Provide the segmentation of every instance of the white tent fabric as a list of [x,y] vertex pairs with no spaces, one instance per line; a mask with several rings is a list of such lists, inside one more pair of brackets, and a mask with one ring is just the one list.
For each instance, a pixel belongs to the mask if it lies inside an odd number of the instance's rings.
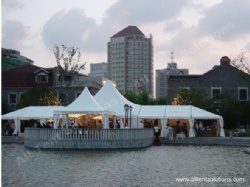
[[23,119],[40,119],[40,123],[45,122],[45,119],[52,119],[53,117],[53,112],[55,109],[59,109],[64,107],[62,106],[28,106],[30,107],[23,108],[7,114],[1,116],[2,121],[3,120],[7,120],[12,119],[15,121],[16,129],[15,131],[16,135],[19,131],[20,133],[20,120]]
[[33,106],[22,109],[17,111],[2,115],[2,119],[21,119],[25,118],[34,119],[38,119],[53,118],[56,123],[54,123],[56,126],[59,115],[66,114],[78,114],[91,113],[102,114],[103,116],[104,127],[108,129],[108,121],[107,117],[109,113],[117,114],[121,117],[125,117],[124,105],[127,104],[133,107],[131,112],[133,125],[132,126],[136,128],[138,123],[139,118],[157,119],[161,119],[162,127],[166,128],[167,119],[188,119],[190,124],[189,137],[195,137],[194,132],[193,125],[195,119],[215,119],[219,121],[221,127],[220,136],[226,136],[223,127],[223,118],[220,116],[196,107],[190,105],[186,106],[159,105],[145,106],[135,104],[129,101],[122,95],[119,92],[114,86],[112,82],[108,80],[105,84],[94,97],[90,94],[87,86],[76,100],[66,107],[58,106]]
[[83,91],[79,96],[77,99],[67,106],[59,110],[54,110],[54,114],[76,114],[91,113],[95,113],[99,114],[108,113],[108,110],[104,109],[95,99],[89,92],[88,88],[86,86]]
[[165,113],[166,107],[165,105],[142,105],[140,110],[139,115],[138,113],[139,118],[147,118],[156,119],[160,119],[165,117]]
[[27,108],[23,108],[9,113],[2,115],[1,118],[2,120],[17,119],[24,111],[29,109],[29,107],[25,107]]
[[58,110],[65,107],[61,106],[30,106],[25,108],[17,110],[1,116],[2,119],[40,119],[53,118],[53,112],[54,110]]
[[27,109],[29,110],[25,110],[19,117],[19,118],[36,119],[40,119],[53,118],[53,111],[55,110],[59,110],[65,108],[62,106],[32,106]]
[[[190,105],[186,106],[180,105],[175,106],[171,105],[158,105],[146,106],[135,104],[129,101],[125,98],[119,92],[114,86],[112,82],[108,80],[104,86],[99,91],[94,97],[98,103],[102,105],[103,108],[116,113],[124,117],[125,112],[124,111],[124,105],[127,104],[133,107],[132,113],[132,117],[137,119],[137,124],[140,117],[141,118],[161,119],[162,128],[165,128],[167,119],[188,119],[190,123],[190,127],[189,134],[190,138],[195,136],[193,125],[195,119],[215,119],[220,121],[221,129],[221,136],[223,136],[223,120],[221,116],[212,113],[196,107]],[[135,120],[133,118],[133,125]]]
[[121,116],[125,116],[124,105],[127,104],[133,107],[131,112],[131,116],[133,117],[137,117],[140,109],[141,105],[135,104],[129,101],[122,95],[119,92],[113,85],[113,84],[109,79],[105,84],[94,97],[99,104],[104,108],[108,110],[116,113]]
[[[91,114],[95,113],[96,114],[102,114],[104,115],[103,122],[103,126],[104,128],[108,128],[108,122],[110,122],[106,119],[108,115],[108,113],[113,113],[108,110],[109,109],[104,109],[95,99],[90,93],[87,87],[85,87],[81,94],[80,94],[78,98],[69,105],[59,110],[54,110],[54,114],[55,116],[59,114],[87,114],[85,113]],[[55,128],[57,128],[57,124],[55,124]],[[56,117],[53,118],[57,121]]]

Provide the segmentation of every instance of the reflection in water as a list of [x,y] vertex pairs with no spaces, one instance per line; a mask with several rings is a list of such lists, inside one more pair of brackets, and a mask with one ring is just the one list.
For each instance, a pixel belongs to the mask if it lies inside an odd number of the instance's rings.
[[[244,153],[242,147],[201,146],[153,146],[145,149],[129,150],[42,150],[28,149],[18,144],[2,144],[2,186],[50,186],[71,186],[75,187],[80,186],[142,186],[235,186],[247,186],[250,182],[250,156]],[[245,182],[238,183],[230,182],[213,182],[176,182],[177,177],[194,178],[192,177],[209,178],[245,178]]]

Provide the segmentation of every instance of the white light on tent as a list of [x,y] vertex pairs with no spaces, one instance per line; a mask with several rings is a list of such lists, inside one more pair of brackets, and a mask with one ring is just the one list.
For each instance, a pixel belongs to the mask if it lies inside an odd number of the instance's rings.
[[84,114],[68,114],[68,117],[71,118],[78,118],[79,116],[86,115]]

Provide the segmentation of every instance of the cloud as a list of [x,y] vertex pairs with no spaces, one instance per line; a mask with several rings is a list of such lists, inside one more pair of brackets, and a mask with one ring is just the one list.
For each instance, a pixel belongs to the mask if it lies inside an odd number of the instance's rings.
[[200,21],[200,23],[198,29],[199,34],[204,35],[212,35],[215,39],[220,40],[226,41],[229,40],[233,40],[241,35],[245,35],[249,34],[250,30],[250,24],[247,24],[246,20],[248,20],[250,16],[250,4],[248,0],[243,0],[235,2],[234,0],[224,0],[223,2],[216,5],[210,8],[206,13],[204,17]]
[[[89,36],[88,47],[90,51],[107,51],[107,43],[113,35],[130,25],[138,26],[139,29],[146,24],[153,24],[166,21],[167,20],[171,20],[178,15],[187,2],[186,0],[182,1],[175,1],[158,0],[157,2],[150,0],[119,0],[111,6],[106,12],[105,16],[102,21],[102,23],[93,29]],[[173,29],[177,29],[173,27],[178,27],[180,23],[177,23],[177,25],[173,25],[176,23],[169,23]],[[144,32],[146,31],[142,30],[143,34]]]
[[88,41],[89,34],[96,25],[95,21],[93,19],[89,18],[84,14],[84,10],[79,8],[73,8],[75,9],[71,9],[68,11],[61,11],[53,15],[46,23],[43,28],[42,35],[43,40],[45,44],[48,48],[53,48],[54,44],[58,44],[59,45],[63,44],[67,46],[71,46],[78,47],[81,49],[85,49],[88,47],[86,41]]
[[170,33],[180,30],[178,29],[182,29],[184,25],[184,22],[180,20],[171,20],[167,22],[166,22],[164,30],[164,32],[170,32]]
[[111,7],[107,10],[107,14],[113,21],[118,22],[128,23],[129,22],[132,24],[136,25],[140,25],[144,23],[157,22],[163,21],[168,19],[172,19],[177,16],[180,12],[181,9],[187,4],[187,0],[179,1],[173,1],[159,0],[155,1],[149,0],[119,0]]
[[15,20],[7,20],[4,24],[2,28],[2,43],[3,47],[17,49],[19,48],[23,40],[27,38],[25,37],[28,37],[29,27],[23,25],[23,23],[19,21]]
[[24,7],[24,2],[19,0],[1,0],[2,7],[7,9],[10,10],[18,9]]

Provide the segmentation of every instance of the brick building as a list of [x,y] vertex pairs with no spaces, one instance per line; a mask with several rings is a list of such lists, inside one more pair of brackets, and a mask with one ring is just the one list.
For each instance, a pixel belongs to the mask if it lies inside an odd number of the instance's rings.
[[250,84],[250,75],[245,73],[234,67],[230,65],[230,60],[227,56],[223,56],[220,60],[220,65],[216,66],[212,69],[202,75],[181,75],[183,76],[175,75],[170,75],[168,84],[168,101],[171,102],[175,95],[177,91],[181,88],[185,88],[189,89],[193,88],[197,88],[203,91],[209,97],[213,98],[217,94],[224,93],[228,94],[234,98],[243,101],[249,101],[250,95],[249,88]]
[[4,70],[2,70],[2,104],[6,105],[10,111],[16,110],[21,100],[23,94],[27,91],[35,86],[44,86],[50,88],[56,92],[58,97],[63,105],[68,105],[78,97],[86,86],[88,87],[91,94],[93,95],[97,93],[102,86],[103,81],[95,78],[90,77],[86,75],[80,74],[74,77],[74,79],[71,84],[69,89],[64,93],[64,100],[60,94],[60,90],[65,89],[65,84],[61,84],[59,74],[58,67],[50,68],[44,68],[30,64],[20,66]]

